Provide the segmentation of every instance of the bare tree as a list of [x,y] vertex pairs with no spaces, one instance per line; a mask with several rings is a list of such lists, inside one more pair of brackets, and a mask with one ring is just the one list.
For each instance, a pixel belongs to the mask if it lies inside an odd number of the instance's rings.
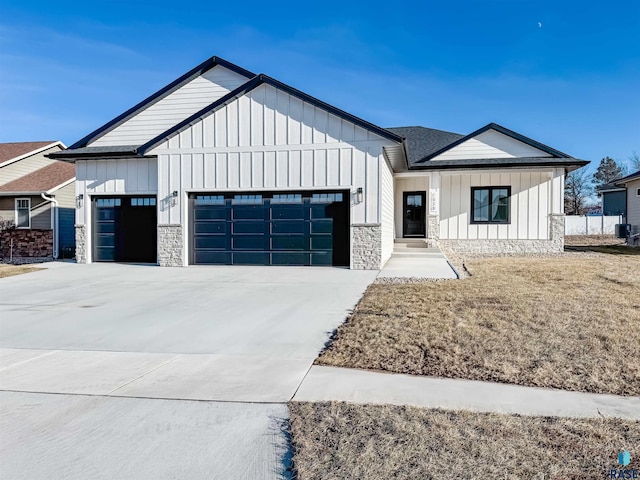
[[628,158],[629,165],[632,173],[638,171],[640,171],[640,155],[635,151],[633,151],[631,155]]
[[578,215],[582,214],[586,206],[586,202],[593,191],[592,176],[588,174],[585,168],[581,168],[571,172],[566,176],[565,187],[565,213],[568,215]]

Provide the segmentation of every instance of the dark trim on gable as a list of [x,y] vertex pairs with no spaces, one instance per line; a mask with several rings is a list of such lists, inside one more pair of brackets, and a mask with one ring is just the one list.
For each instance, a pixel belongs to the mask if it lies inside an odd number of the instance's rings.
[[626,189],[626,183],[640,178],[640,171],[639,171],[619,179],[612,182],[610,183],[616,186],[625,185],[624,189],[625,187]]
[[226,68],[248,78],[252,78],[256,75],[249,71],[227,61],[217,56],[213,56],[161,89],[112,120],[83,138],[69,147],[71,149],[86,147],[88,143],[104,135],[131,118],[145,108],[156,103],[192,80],[218,65]]
[[330,105],[287,85],[263,74],[260,74],[216,101],[164,132],[137,148],[137,154],[142,155],[190,127],[201,120],[263,84],[267,84],[275,88],[283,91],[304,101],[357,125],[382,137],[403,144],[403,138],[387,130],[377,126]]
[[466,169],[472,168],[477,169],[489,169],[519,167],[563,167],[567,168],[571,167],[580,168],[590,163],[589,161],[581,160],[570,157],[566,158],[540,157],[531,157],[529,158],[514,158],[480,159],[448,160],[430,161],[418,166],[414,165],[410,167],[410,171],[431,170]]
[[469,134],[433,153],[421,159],[420,162],[425,162],[480,134],[490,130],[494,130],[545,152],[555,157],[564,158],[572,158],[566,154],[518,133],[501,126],[495,123],[491,123]]

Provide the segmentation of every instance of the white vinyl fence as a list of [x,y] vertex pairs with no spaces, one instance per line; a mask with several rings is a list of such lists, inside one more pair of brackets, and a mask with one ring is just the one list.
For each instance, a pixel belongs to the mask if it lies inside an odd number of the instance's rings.
[[623,222],[623,216],[601,216],[603,215],[571,216],[565,216],[565,235],[588,235],[615,234],[615,225]]

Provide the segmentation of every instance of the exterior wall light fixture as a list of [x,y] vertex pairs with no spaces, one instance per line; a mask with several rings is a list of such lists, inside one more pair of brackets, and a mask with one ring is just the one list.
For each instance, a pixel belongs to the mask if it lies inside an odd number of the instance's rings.
[[84,195],[82,194],[80,194],[76,196],[76,208],[81,208],[83,204]]
[[356,196],[356,203],[358,203],[358,204],[363,202],[363,189],[362,187],[358,187],[357,189]]

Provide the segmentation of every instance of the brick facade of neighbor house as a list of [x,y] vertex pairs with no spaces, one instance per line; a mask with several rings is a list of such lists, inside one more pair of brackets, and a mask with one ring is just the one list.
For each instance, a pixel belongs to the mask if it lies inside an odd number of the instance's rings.
[[[46,259],[53,257],[53,230],[16,229],[15,229],[0,232],[0,255],[4,261],[8,261],[11,257],[15,260],[26,257]],[[12,243],[13,239],[13,248],[11,247]]]

